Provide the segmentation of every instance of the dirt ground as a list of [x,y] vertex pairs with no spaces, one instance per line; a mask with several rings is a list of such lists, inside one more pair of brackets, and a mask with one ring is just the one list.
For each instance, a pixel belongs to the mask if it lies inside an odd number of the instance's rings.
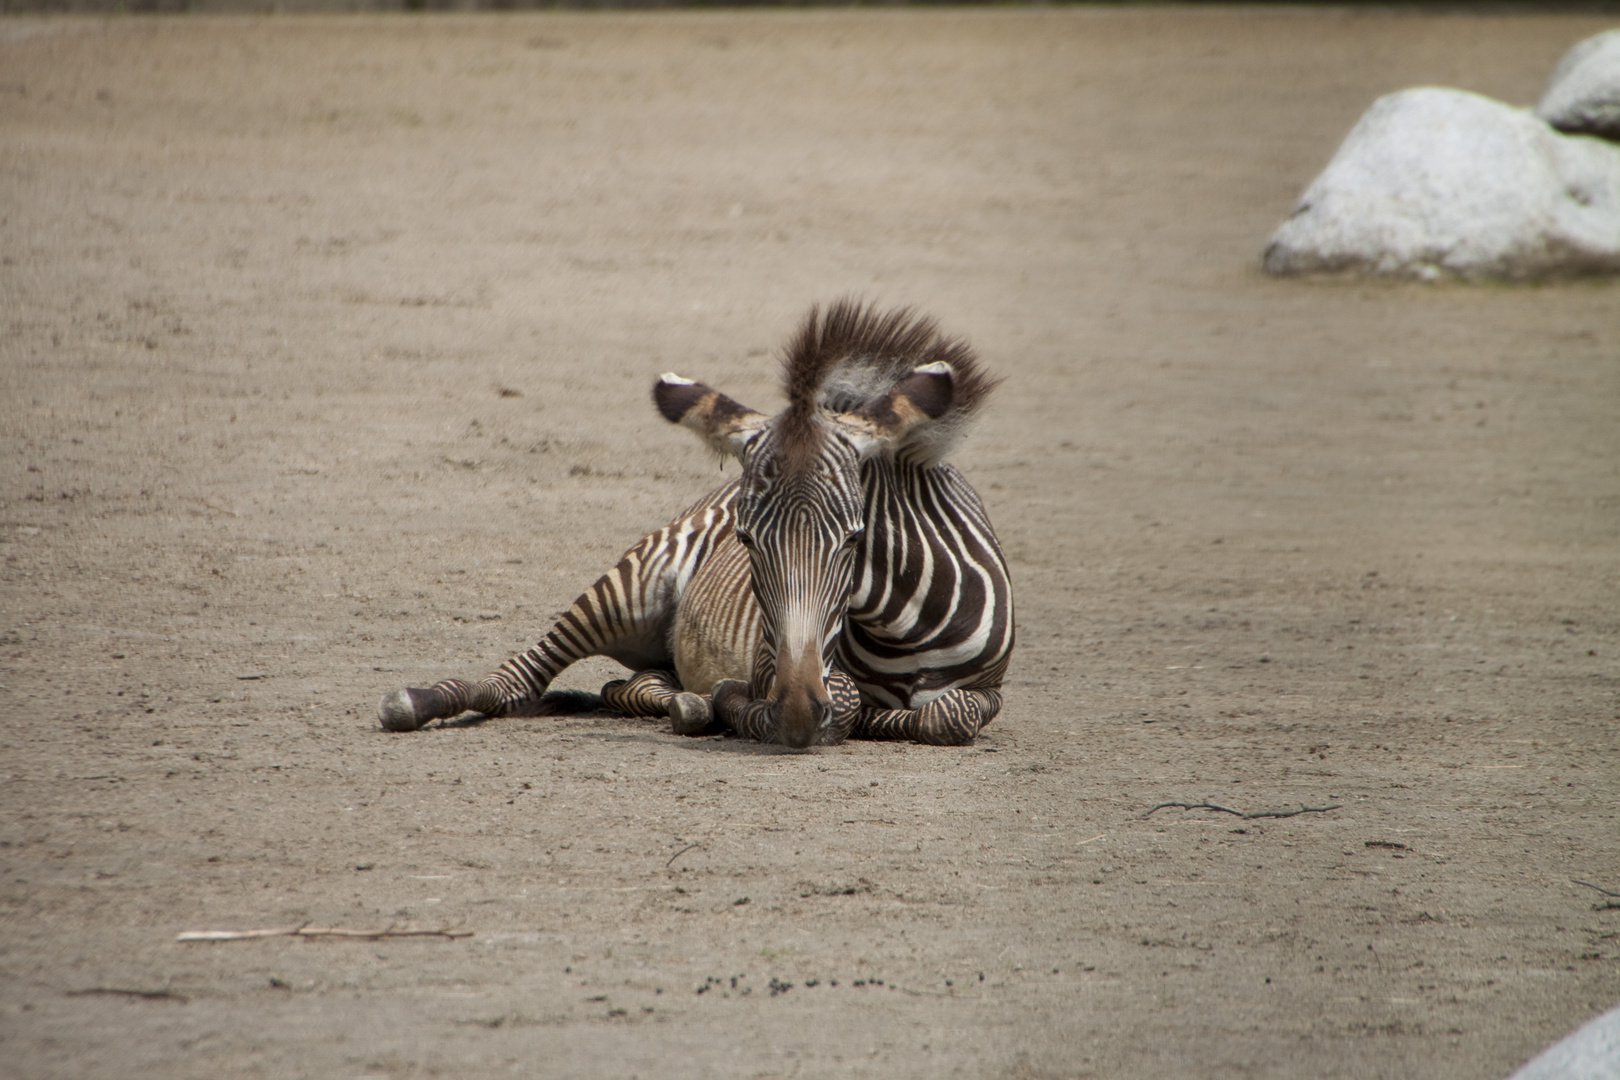
[[[0,1072],[33,1077],[1497,1077],[1620,997],[1620,909],[1590,885],[1620,892],[1620,283],[1592,280],[1523,287],[1268,280],[1256,268],[1265,239],[1376,95],[1431,82],[1530,104],[1563,51],[1607,24],[1596,17],[1149,8],[0,20],[0,870]],[[374,718],[384,691],[487,670],[531,641],[622,549],[727,475],[649,405],[651,381],[671,368],[764,408],[777,402],[772,354],[809,302],[849,293],[921,307],[973,341],[1006,383],[958,461],[985,496],[1014,568],[1021,635],[1002,714],[971,749],[856,743],[801,755],[614,718],[516,720],[388,736]],[[471,930],[470,938],[177,943],[179,932],[303,925]],[[1239,810],[1332,807],[1283,819],[1151,807],[1207,800]],[[594,689],[615,668],[592,661],[560,683]]]

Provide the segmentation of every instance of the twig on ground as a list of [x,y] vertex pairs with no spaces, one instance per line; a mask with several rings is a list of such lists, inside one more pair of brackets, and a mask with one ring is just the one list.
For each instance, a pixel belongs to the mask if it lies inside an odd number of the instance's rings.
[[331,927],[313,927],[306,924],[301,926],[240,931],[196,931],[184,932],[176,936],[177,942],[208,941],[233,941],[280,937],[328,937],[372,940],[385,938],[436,937],[454,939],[473,936],[474,932],[469,930],[402,930],[396,929],[360,930]]
[[666,868],[672,865],[675,860],[689,851],[702,846],[701,842],[696,842],[691,844],[672,855],[666,863]]
[[[1620,892],[1615,892],[1589,882],[1582,881],[1575,879],[1570,879],[1573,883],[1591,888],[1608,897],[1620,897]],[[1609,910],[1620,910],[1620,904],[1612,899],[1593,905],[1592,910],[1596,911]]]
[[194,497],[194,501],[201,503],[204,506],[217,512],[225,513],[234,518],[240,518],[241,515],[237,512],[216,504],[207,499]]
[[93,987],[84,989],[66,991],[66,996],[80,996],[103,995],[134,997],[152,1000],[173,1000],[186,1004],[189,999],[183,995],[167,990],[149,990],[107,987]]
[[1164,802],[1156,805],[1140,816],[1146,818],[1158,810],[1173,807],[1189,810],[1196,809],[1206,809],[1229,814],[1245,819],[1268,818],[1286,818],[1306,813],[1325,812],[1341,808],[1342,804],[1323,806],[1311,806],[1301,805],[1298,809],[1282,810],[1266,810],[1246,812],[1222,806],[1205,801],[1197,803],[1179,802]]
[[1620,897],[1620,892],[1612,891],[1592,883],[1574,879],[1570,879],[1573,883],[1595,889],[1606,896],[1613,897]]

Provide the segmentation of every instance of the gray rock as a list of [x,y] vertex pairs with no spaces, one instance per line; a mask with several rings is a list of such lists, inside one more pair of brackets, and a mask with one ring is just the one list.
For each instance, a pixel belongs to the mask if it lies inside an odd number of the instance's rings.
[[1593,135],[1620,141],[1620,28],[1586,39],[1573,47],[1558,64],[1536,110],[1537,115],[1557,129],[1567,132]]
[[1566,1038],[1550,1047],[1513,1074],[1508,1080],[1620,1080],[1620,1007],[1591,1021]]
[[1452,89],[1418,87],[1379,98],[1357,123],[1323,173],[1308,187],[1291,216],[1274,233],[1262,258],[1265,270],[1276,275],[1345,271],[1432,279],[1443,275],[1518,279],[1586,273],[1620,272],[1620,147],[1590,137],[1562,135],[1530,113],[1484,97]]

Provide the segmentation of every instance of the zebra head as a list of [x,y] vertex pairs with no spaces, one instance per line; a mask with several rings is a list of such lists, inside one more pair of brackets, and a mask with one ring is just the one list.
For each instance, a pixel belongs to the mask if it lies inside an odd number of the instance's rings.
[[654,399],[664,418],[697,431],[716,452],[740,459],[742,472],[736,510],[736,536],[749,552],[753,590],[762,613],[763,667],[756,668],[753,690],[767,702],[778,741],[792,747],[809,747],[833,717],[826,683],[856,578],[857,562],[866,557],[867,509],[861,482],[861,462],[874,455],[899,451],[951,410],[958,375],[949,362],[938,360],[909,367],[881,381],[888,386],[859,400],[818,395],[791,396],[789,408],[774,417],[763,415],[700,383],[666,373],[655,386]]

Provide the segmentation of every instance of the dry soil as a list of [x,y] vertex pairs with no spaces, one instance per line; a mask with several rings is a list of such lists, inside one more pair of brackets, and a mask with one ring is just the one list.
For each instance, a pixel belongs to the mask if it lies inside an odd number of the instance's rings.
[[[1527,105],[1566,48],[1607,25],[1596,17],[1122,8],[0,20],[0,1070],[13,1077],[449,1076],[1498,1077],[1620,996],[1620,361],[1620,284],[1586,280],[1525,287],[1268,280],[1256,267],[1266,236],[1377,95],[1416,84],[1450,84]],[[857,743],[800,755],[601,715],[383,734],[374,707],[389,688],[485,671],[524,646],[630,542],[725,477],[701,448],[652,412],[649,385],[671,368],[763,407],[777,401],[772,354],[808,303],[848,293],[919,306],[971,340],[1007,383],[958,461],[985,496],[1015,570],[1021,635],[1002,716],[969,749]],[[470,938],[177,943],[181,931],[301,926],[472,930]],[[1207,800],[1242,811],[1332,807],[1278,819],[1153,806]],[[563,683],[594,688],[614,670],[593,661]]]

